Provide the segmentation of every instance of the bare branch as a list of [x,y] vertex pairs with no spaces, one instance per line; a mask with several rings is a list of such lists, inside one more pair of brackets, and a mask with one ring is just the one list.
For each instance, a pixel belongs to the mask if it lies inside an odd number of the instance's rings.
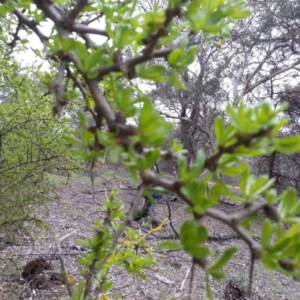
[[38,28],[37,26],[38,24],[34,21],[32,21],[25,17],[25,15],[17,9],[15,9],[13,13],[15,14],[20,21],[34,32],[38,37],[43,44],[44,44],[44,42],[48,40],[48,37],[43,34]]
[[89,0],[79,0],[75,5],[73,9],[74,10],[71,10],[67,17],[69,23],[73,23],[77,17],[86,5],[87,5],[88,1]]
[[[133,70],[136,65],[143,63],[150,60],[152,58],[165,58],[165,60],[168,56],[176,47],[166,47],[164,48],[156,51],[152,53],[151,57],[150,57],[146,54],[139,56],[121,63],[115,63],[111,65],[105,66],[100,68],[99,71],[98,75],[96,79],[99,81],[100,80],[106,75],[112,72],[126,71],[129,72]],[[195,45],[195,43],[189,43],[189,46]]]
[[96,107],[97,117],[98,118],[104,117],[106,120],[109,126],[115,121],[115,116],[111,108],[105,98],[101,90],[97,81],[93,80],[86,80],[86,82],[92,95],[95,102]]
[[243,96],[249,93],[255,89],[255,88],[273,78],[280,74],[292,69],[297,66],[300,65],[300,59],[298,59],[298,60],[289,66],[288,67],[284,67],[279,69],[275,72],[270,74],[271,75],[266,76],[259,80],[255,83],[249,86],[246,86],[243,91],[242,93],[242,97]]
[[70,26],[70,31],[76,32],[82,34],[93,34],[102,36],[107,37],[109,37],[108,33],[104,30],[99,29],[87,26],[87,25],[79,23],[75,23]]
[[61,8],[52,2],[50,1],[38,0],[34,0],[33,2],[37,7],[38,8],[44,12],[46,16],[56,24],[56,26],[60,26],[64,23],[65,19],[66,18],[62,15],[65,14],[67,14],[66,13],[63,8]]
[[67,64],[66,60],[61,60],[60,63],[59,70],[57,76],[57,77],[53,83],[52,83],[56,98],[56,105],[53,111],[54,115],[58,114],[58,116],[61,112],[64,105],[65,106],[67,104],[63,97],[63,84],[64,74]]
[[208,217],[209,216],[226,224],[230,227],[236,232],[238,233],[241,238],[242,239],[246,242],[251,250],[251,251],[256,259],[260,257],[261,249],[260,245],[252,238],[248,232],[235,221],[235,218],[230,216],[215,209],[207,209],[205,213]]

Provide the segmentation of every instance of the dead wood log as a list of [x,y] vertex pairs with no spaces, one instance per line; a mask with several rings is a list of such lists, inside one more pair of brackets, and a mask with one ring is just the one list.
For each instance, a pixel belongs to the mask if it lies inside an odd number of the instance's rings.
[[[233,239],[237,239],[240,238],[238,234],[229,234],[223,235],[217,234],[216,234],[209,235],[208,240],[209,241],[225,241]],[[164,240],[175,239],[179,239],[174,235],[158,235],[150,234],[145,237],[148,239],[157,239]]]
[[[95,190],[94,193],[100,193],[108,191],[109,191],[113,190],[110,188],[105,189]],[[126,188],[119,188],[119,190],[123,190],[128,191],[137,190],[137,188],[133,188],[130,187]],[[80,192],[82,193],[87,194],[91,194],[94,192],[91,190],[84,190],[82,191]]]

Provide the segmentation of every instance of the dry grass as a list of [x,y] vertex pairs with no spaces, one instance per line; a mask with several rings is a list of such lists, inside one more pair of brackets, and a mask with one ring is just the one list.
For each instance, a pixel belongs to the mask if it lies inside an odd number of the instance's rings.
[[[38,252],[49,261],[50,257],[44,254],[53,253],[55,246],[54,236],[63,236],[75,230],[75,235],[63,244],[64,251],[71,253],[65,256],[66,264],[72,275],[77,281],[80,277],[80,265],[77,261],[77,255],[71,255],[76,252],[77,238],[85,239],[93,234],[93,223],[97,218],[101,218],[103,214],[100,210],[104,195],[99,192],[93,202],[92,195],[81,192],[92,188],[88,177],[78,175],[73,177],[69,186],[62,186],[58,189],[59,201],[50,204],[48,214],[41,209],[41,213],[45,213],[44,218],[51,227],[51,231],[42,231],[37,235],[34,247],[19,236],[19,245],[7,245],[0,250],[1,259],[0,270],[0,299],[15,300],[19,299],[58,300],[68,299],[66,288],[59,282],[50,282],[45,289],[35,290],[33,295],[30,289],[20,282],[20,276],[22,268],[29,260],[36,259]],[[139,300],[144,299],[162,300],[169,299],[179,288],[191,264],[189,257],[181,252],[164,253],[164,257],[157,255],[157,266],[150,270],[145,270],[148,279],[135,281],[132,277],[117,268],[111,271],[110,275],[113,279],[115,287],[110,294],[113,299]],[[277,273],[264,269],[260,264],[256,264],[253,285],[253,296],[247,299],[293,300],[300,299],[300,282],[293,279],[285,277]],[[228,278],[240,283],[247,282],[249,266],[249,252],[246,245],[242,241],[235,239],[234,240],[207,242],[213,252],[236,244],[241,248],[232,261],[226,268]],[[206,299],[205,292],[204,274],[201,269],[196,269],[191,299]],[[172,215],[174,224],[177,229],[187,216],[184,212],[184,204],[179,200],[172,203]],[[213,220],[207,218],[202,221],[208,226],[212,234],[224,234],[231,233],[230,229]],[[224,288],[226,284],[226,280],[212,282],[212,288],[216,299],[224,299]],[[125,173],[114,178],[114,174],[110,174],[111,184],[130,184],[128,177]],[[157,208],[158,219],[164,219],[168,215],[166,202],[162,201]],[[127,205],[135,195],[135,191],[121,191],[119,195]],[[188,299],[189,277],[179,299]],[[103,182],[103,178],[98,176],[96,180],[96,189],[101,189]],[[59,271],[59,262],[54,258],[51,264],[53,269]],[[172,229],[167,227],[161,235],[172,235]],[[159,240],[153,237],[149,242],[155,248]],[[259,221],[253,226],[253,231],[259,233]],[[55,176],[57,182],[63,179]],[[220,209],[227,208],[223,204]]]

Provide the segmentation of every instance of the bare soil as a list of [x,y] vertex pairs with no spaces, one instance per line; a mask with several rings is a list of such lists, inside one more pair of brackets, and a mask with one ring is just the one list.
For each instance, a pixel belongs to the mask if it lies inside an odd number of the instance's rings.
[[[91,183],[86,176],[76,176],[68,186],[60,185],[57,191],[58,201],[50,203],[47,211],[41,210],[44,214],[44,220],[49,224],[51,229],[47,231],[41,231],[35,238],[34,245],[24,237],[18,237],[18,244],[12,243],[7,243],[0,248],[0,299],[7,300],[27,299],[50,300],[58,299],[63,300],[68,299],[67,290],[60,279],[60,263],[53,254],[55,250],[55,236],[60,238],[72,232],[77,232],[64,242],[62,246],[65,253],[65,262],[71,276],[78,281],[81,267],[77,260],[81,249],[76,239],[86,239],[94,234],[93,224],[98,218],[102,218],[101,204],[105,196],[102,192],[97,193],[94,199],[86,192],[91,190]],[[187,299],[190,287],[190,274],[184,284],[182,283],[191,265],[190,257],[182,252],[161,253],[157,250],[157,266],[150,270],[145,270],[147,280],[137,280],[120,269],[113,269],[109,275],[113,278],[114,288],[108,295],[113,299],[139,300],[148,299],[163,300],[170,299],[176,292],[180,292],[180,296],[176,299]],[[242,299],[290,300],[300,299],[300,282],[277,273],[267,270],[257,262],[254,272],[253,291],[252,297]],[[233,280],[241,288],[247,284],[250,263],[248,247],[239,239],[207,241],[212,251],[221,251],[230,246],[237,245],[240,249],[226,269],[227,279],[212,282],[212,289],[216,299],[225,299],[224,292],[229,280]],[[48,276],[46,269],[42,279],[43,284],[36,283],[36,288],[32,289],[20,279],[23,268],[28,262],[41,257],[51,264],[51,269],[57,271],[57,276]],[[204,272],[197,267],[193,281],[191,299],[195,300],[206,299]],[[189,217],[184,211],[184,204],[180,199],[175,202],[171,202],[171,210],[174,227],[178,230],[181,223]],[[207,218],[202,221],[208,226],[211,234],[217,235],[232,234],[231,230],[222,224]],[[173,236],[173,232],[168,225],[162,233],[157,234],[149,239],[149,243],[154,249],[163,237]],[[156,209],[158,219],[163,220],[168,216],[168,209],[165,201],[170,196],[165,196]],[[118,195],[127,205],[131,202],[137,191],[132,190],[121,190]],[[110,185],[132,186],[124,173],[118,180],[110,181]],[[96,182],[96,190],[104,189],[103,182],[100,176]],[[253,233],[259,235],[259,226],[262,220],[258,220],[253,227]],[[218,207],[223,210],[231,210],[232,206],[223,204]]]

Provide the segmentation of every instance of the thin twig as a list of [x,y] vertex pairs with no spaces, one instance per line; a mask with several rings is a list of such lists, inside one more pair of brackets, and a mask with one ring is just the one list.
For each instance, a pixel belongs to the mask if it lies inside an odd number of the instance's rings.
[[[61,267],[61,271],[64,279],[65,281],[65,278],[69,277],[65,263],[62,250],[61,247],[61,243],[65,240],[72,236],[77,232],[75,231],[72,232],[66,235],[59,239],[58,237],[55,238],[57,250],[57,255],[58,255]],[[69,296],[72,297],[73,295],[73,290],[70,284],[67,283],[69,282],[65,282],[66,284]]]
[[254,268],[255,262],[255,258],[253,254],[251,252],[251,263],[249,271],[249,277],[248,290],[248,294],[249,298],[251,296],[251,292],[253,280]]
[[185,285],[186,282],[193,267],[193,263],[187,270],[185,275],[182,281],[180,286],[175,295],[177,296],[175,297],[179,297],[184,289]]
[[175,229],[172,222],[171,212],[171,208],[168,200],[166,199],[167,206],[168,208],[168,212],[169,224],[174,233],[177,239],[178,238],[179,240],[179,235],[177,231]]
[[192,264],[190,273],[191,273],[189,284],[189,290],[188,294],[189,296],[189,300],[193,299],[191,298],[192,296],[192,289],[194,280],[195,270],[196,265],[194,261]]
[[90,176],[92,187],[92,202],[96,203],[95,202],[95,194],[94,179],[94,173],[92,167],[90,170]]

